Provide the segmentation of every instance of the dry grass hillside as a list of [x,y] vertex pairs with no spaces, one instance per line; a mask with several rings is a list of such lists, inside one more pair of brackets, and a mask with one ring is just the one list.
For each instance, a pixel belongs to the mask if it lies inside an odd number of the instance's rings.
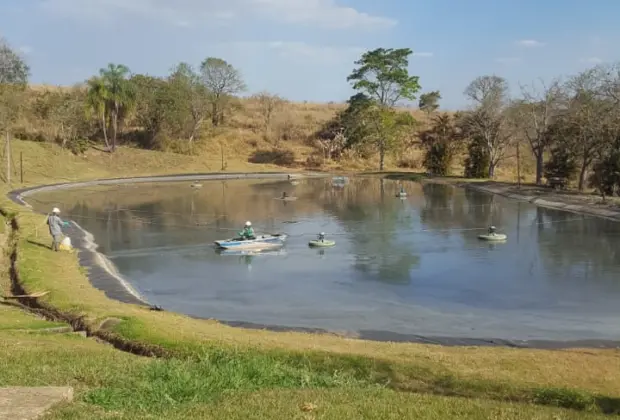
[[[170,158],[172,162],[184,163],[201,170],[243,170],[256,164],[297,169],[360,171],[378,169],[378,157],[363,158],[353,153],[345,152],[342,158],[337,161],[326,160],[316,142],[316,132],[347,106],[343,103],[286,102],[273,112],[269,130],[266,127],[260,104],[254,98],[239,98],[227,116],[224,125],[217,127],[206,127],[190,156],[173,148],[164,148],[164,152],[172,152]],[[27,104],[15,129],[15,135],[18,139],[35,140],[44,143],[53,137],[55,128],[34,112],[37,97],[44,94],[70,88],[56,86],[32,85],[29,91]],[[415,171],[425,171],[423,164],[423,153],[416,141],[418,136],[415,131],[404,141],[405,146],[389,156],[386,163],[389,170],[397,168]],[[516,158],[508,158],[498,170],[497,179],[516,182]],[[419,109],[403,108],[402,110],[411,113],[418,123],[417,131],[428,128],[431,117]],[[522,174],[528,180],[533,172],[533,162],[528,153],[522,153],[525,157],[522,161]],[[462,176],[464,156],[463,152],[454,162],[452,175]],[[141,158],[158,159],[163,156],[156,152],[144,151]],[[129,132],[135,128],[130,117],[124,131]],[[99,155],[95,148],[86,152],[86,158]],[[137,148],[136,144],[126,139],[123,145],[130,148]]]

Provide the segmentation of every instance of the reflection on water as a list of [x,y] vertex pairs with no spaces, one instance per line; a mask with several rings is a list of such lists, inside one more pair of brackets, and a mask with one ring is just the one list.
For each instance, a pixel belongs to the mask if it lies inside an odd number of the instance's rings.
[[[102,251],[115,263],[121,273],[150,301],[171,310],[198,316],[259,323],[347,330],[378,330],[427,335],[521,339],[616,339],[620,337],[620,304],[620,224],[542,208],[478,192],[436,184],[404,183],[408,199],[395,198],[400,184],[371,177],[352,178],[344,188],[334,188],[330,179],[302,180],[295,186],[286,181],[204,181],[202,189],[191,189],[188,183],[146,184],[41,193],[29,199],[41,211],[56,206],[96,237]],[[212,242],[235,235],[249,219],[260,233],[289,233],[287,244],[281,251],[240,255],[214,252]],[[508,235],[507,243],[495,244],[479,241],[476,236],[491,223]],[[329,249],[310,249],[306,243],[323,230],[337,245]],[[284,192],[299,198],[292,203],[274,199]]]

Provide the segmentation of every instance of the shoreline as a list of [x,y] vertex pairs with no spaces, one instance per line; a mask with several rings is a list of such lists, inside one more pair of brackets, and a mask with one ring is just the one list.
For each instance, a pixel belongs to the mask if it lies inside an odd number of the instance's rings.
[[[490,182],[476,183],[460,182],[455,184],[463,188],[467,188],[481,192],[497,195],[515,200],[527,202],[535,205],[541,207],[597,217],[609,220],[620,222],[620,206],[617,210],[608,205],[606,207],[592,208],[598,204],[586,203],[579,203],[579,200],[571,199],[570,195],[559,192],[555,193],[550,190],[547,194],[536,194],[535,190],[540,187],[523,186],[520,192],[515,185]],[[588,196],[582,195],[577,195],[576,197],[586,198]],[[533,194],[525,194],[529,189]]]
[[[389,331],[365,330],[338,332],[320,328],[315,328],[260,324],[247,321],[216,320],[220,324],[238,328],[284,332],[295,332],[330,335],[343,338],[387,342],[429,344],[447,346],[480,346],[522,348],[555,350],[560,349],[583,348],[616,349],[620,348],[620,340],[581,339],[564,341],[554,340],[515,340],[491,338],[473,338],[433,336],[424,336],[413,334],[405,334]],[[112,262],[104,255],[98,252],[94,237],[75,222],[71,221],[79,235],[72,231],[69,236],[77,253],[80,266],[86,268],[88,280],[93,287],[105,293],[107,297],[124,303],[145,306],[153,308],[152,304],[143,297],[116,270]],[[102,185],[117,185],[139,183],[192,181],[198,180],[253,179],[286,178],[289,174],[281,172],[267,172],[265,173],[220,173],[169,175],[96,180],[71,183],[62,183],[31,187],[10,191],[7,195],[14,203],[33,209],[23,198],[39,192]],[[589,209],[585,206],[543,200],[538,196],[529,196],[509,192],[510,187],[479,185],[471,183],[461,182],[447,184],[458,187],[467,188],[490,194],[495,194],[545,207],[620,221],[620,211]],[[295,176],[300,177],[327,177],[331,174],[302,173]],[[445,183],[439,180],[430,178],[422,181],[427,182]],[[194,319],[213,320],[213,318],[186,316]]]

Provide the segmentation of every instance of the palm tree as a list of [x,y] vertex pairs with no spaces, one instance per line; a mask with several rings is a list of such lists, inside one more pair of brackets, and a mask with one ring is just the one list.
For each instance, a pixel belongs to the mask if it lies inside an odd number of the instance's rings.
[[130,82],[128,79],[130,72],[129,68],[123,65],[118,65],[110,63],[107,68],[100,70],[100,78],[103,82],[107,93],[106,98],[106,107],[110,119],[112,132],[112,151],[115,151],[116,147],[119,123],[119,120],[133,104],[135,96]]
[[101,123],[102,129],[107,150],[110,150],[110,147],[107,135],[107,111],[106,107],[109,96],[105,83],[101,77],[94,77],[87,81],[88,89],[87,98],[88,112],[94,112]]

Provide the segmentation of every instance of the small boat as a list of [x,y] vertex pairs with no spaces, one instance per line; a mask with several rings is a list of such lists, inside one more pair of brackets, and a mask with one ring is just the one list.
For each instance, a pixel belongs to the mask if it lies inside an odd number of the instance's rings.
[[504,241],[507,239],[507,235],[498,233],[486,233],[488,234],[484,234],[478,235],[478,239],[482,240],[491,241],[496,241],[496,242],[500,241]]
[[405,192],[400,192],[396,194],[396,197],[401,198],[405,198],[407,197],[407,193]]
[[198,183],[193,183],[189,186],[192,188],[202,188],[202,184]]
[[234,238],[216,241],[214,242],[219,248],[228,249],[253,249],[251,250],[264,249],[268,247],[282,246],[286,240],[287,235],[283,234],[266,234],[257,236],[253,239]]
[[299,185],[299,181],[291,181],[290,184],[294,186]]
[[311,247],[331,247],[335,245],[335,241],[329,240],[311,240],[313,241],[309,241],[308,245]]
[[274,199],[278,200],[287,201],[295,201],[299,198],[295,197],[292,197],[288,196],[286,197],[275,197]]

